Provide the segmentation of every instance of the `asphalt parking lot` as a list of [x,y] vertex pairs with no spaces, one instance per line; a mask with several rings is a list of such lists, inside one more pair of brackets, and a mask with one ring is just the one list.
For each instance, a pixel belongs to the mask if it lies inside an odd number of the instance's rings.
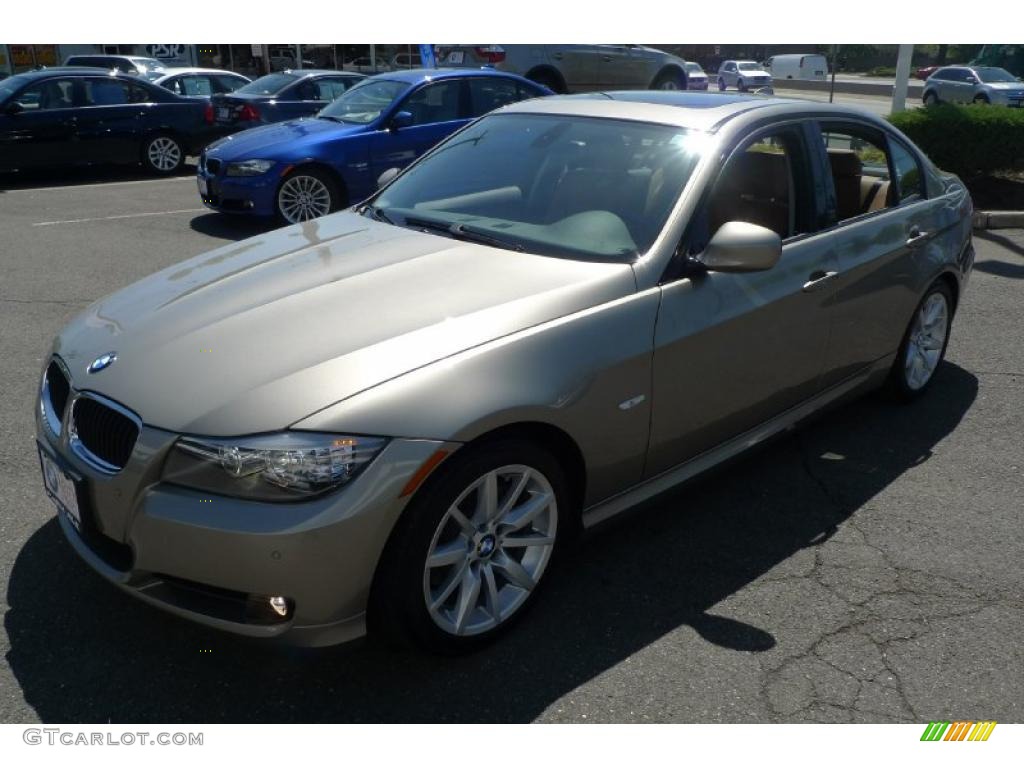
[[440,721],[909,722],[962,719],[1024,721],[1024,532],[1020,523],[1024,482],[1024,334],[1020,333],[1024,264],[1024,231],[979,234],[977,267],[956,319],[948,357],[926,399],[906,408],[872,395],[822,416],[797,432],[590,535],[567,553],[531,615],[502,642],[468,659],[442,659],[398,653],[364,643],[318,651],[264,647],[179,621],[121,594],[87,569],[64,541],[41,483],[32,432],[37,376],[51,337],[67,320],[99,296],[189,256],[263,231],[268,225],[222,218],[201,208],[191,176],[152,181],[127,174],[87,173],[3,181],[0,191],[0,548],[3,624],[0,636],[0,722]]

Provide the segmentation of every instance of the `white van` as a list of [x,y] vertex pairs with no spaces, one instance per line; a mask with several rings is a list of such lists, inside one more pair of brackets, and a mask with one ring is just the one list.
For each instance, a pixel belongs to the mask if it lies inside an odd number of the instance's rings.
[[764,63],[765,67],[771,74],[774,80],[796,79],[801,80],[826,80],[828,75],[828,64],[825,56],[818,54],[787,54],[773,56]]

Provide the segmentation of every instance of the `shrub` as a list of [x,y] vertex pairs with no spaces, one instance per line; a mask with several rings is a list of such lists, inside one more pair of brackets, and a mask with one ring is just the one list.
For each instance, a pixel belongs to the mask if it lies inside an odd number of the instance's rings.
[[868,76],[877,77],[896,77],[896,67],[888,66],[879,66],[871,69],[866,73]]
[[936,106],[899,112],[889,118],[892,124],[907,135],[940,168],[967,179],[998,172],[1024,169],[1024,109],[1014,109],[1000,106],[940,104]]

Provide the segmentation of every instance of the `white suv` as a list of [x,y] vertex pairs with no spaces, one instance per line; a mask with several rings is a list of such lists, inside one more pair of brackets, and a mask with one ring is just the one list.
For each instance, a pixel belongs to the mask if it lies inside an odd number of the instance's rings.
[[740,91],[755,90],[772,87],[772,77],[764,68],[762,64],[752,61],[727,60],[720,65],[717,77],[718,87],[721,92],[730,87],[735,87]]

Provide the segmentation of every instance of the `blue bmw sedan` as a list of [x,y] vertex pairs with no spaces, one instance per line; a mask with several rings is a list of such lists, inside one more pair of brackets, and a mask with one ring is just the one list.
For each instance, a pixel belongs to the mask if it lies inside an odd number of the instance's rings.
[[311,118],[293,120],[255,128],[226,137],[201,153],[197,176],[200,197],[207,207],[224,212],[277,216],[289,223],[309,220],[359,202],[372,194],[383,171],[405,166],[471,120],[508,103],[550,94],[549,89],[518,76],[489,70],[413,70],[383,74],[361,81]]

